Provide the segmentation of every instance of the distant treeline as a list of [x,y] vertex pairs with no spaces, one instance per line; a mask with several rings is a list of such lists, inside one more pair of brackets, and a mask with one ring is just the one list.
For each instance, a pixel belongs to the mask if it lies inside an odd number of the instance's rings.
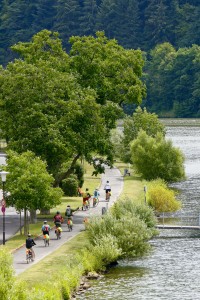
[[[145,105],[163,115],[170,111],[170,115],[186,117],[187,116],[198,116],[198,94],[199,67],[198,58],[199,47],[193,44],[200,45],[200,5],[199,0],[89,0],[6,0],[0,0],[0,64],[5,65],[14,58],[14,53],[10,50],[10,46],[20,41],[29,41],[34,34],[44,29],[59,32],[65,48],[67,52],[70,50],[69,37],[76,35],[94,35],[96,31],[104,30],[107,37],[117,39],[120,45],[129,49],[135,49],[139,48],[145,52],[147,57],[146,74],[145,78],[148,88],[148,97]],[[159,57],[159,47],[166,48],[167,56],[163,61],[156,61]],[[158,46],[151,55],[150,50],[163,43],[170,43],[163,46]],[[161,49],[162,55],[166,55],[165,50]]]

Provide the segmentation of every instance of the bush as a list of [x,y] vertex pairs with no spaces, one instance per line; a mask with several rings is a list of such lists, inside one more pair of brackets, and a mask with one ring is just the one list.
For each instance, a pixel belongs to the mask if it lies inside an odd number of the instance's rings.
[[164,212],[174,212],[180,209],[181,207],[181,202],[176,199],[176,193],[172,190],[168,188],[166,184],[162,181],[158,180],[151,182],[148,187],[148,193],[147,191],[148,199],[148,203],[157,213]]
[[[152,236],[156,234],[156,229],[148,228],[147,225],[139,216],[140,211],[138,209],[137,216],[135,211],[129,211],[123,210],[123,213],[118,213],[116,204],[114,209],[115,213],[108,213],[101,218],[99,217],[92,218],[87,226],[88,235],[91,243],[94,247],[98,245],[102,245],[101,241],[104,240],[104,236],[112,236],[112,239],[117,242],[114,244],[115,248],[117,243],[117,247],[116,249],[120,250],[121,254],[118,253],[119,258],[127,258],[142,255],[148,251],[149,247],[147,242]],[[110,255],[110,253],[104,253],[106,256]]]
[[141,220],[150,228],[154,228],[157,221],[154,214],[154,211],[146,205],[136,205],[133,200],[132,200],[129,198],[124,198],[126,199],[121,199],[114,203],[114,204],[111,209],[111,211],[112,215],[116,217],[117,219],[122,218],[127,215],[131,214],[133,216],[137,216]]
[[14,275],[14,271],[12,265],[12,256],[4,248],[0,248],[0,298],[1,300],[5,300],[9,299],[10,293],[13,285],[15,281]]
[[63,180],[62,181],[62,189],[64,192],[66,196],[77,196],[78,184],[78,180],[76,175],[70,175],[69,177]]
[[116,237],[110,234],[108,234],[106,235],[101,237],[101,239],[97,238],[96,239],[94,242],[95,246],[92,249],[93,252],[96,256],[102,263],[102,267],[106,267],[108,265],[113,262],[116,262],[118,258],[122,255],[122,249],[120,249],[118,245],[118,241]]

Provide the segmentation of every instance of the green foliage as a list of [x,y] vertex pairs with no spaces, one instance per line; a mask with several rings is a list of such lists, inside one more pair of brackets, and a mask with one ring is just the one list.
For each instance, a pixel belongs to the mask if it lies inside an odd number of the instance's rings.
[[[94,247],[98,246],[99,247],[98,251],[102,252],[102,246],[101,240],[104,240],[104,237],[113,236],[109,237],[112,243],[107,247],[113,247],[113,255],[119,255],[119,258],[124,258],[133,257],[145,254],[149,250],[149,246],[147,242],[152,236],[156,234],[154,227],[156,221],[152,210],[147,207],[145,208],[136,208],[132,201],[129,199],[123,200],[125,201],[119,200],[120,204],[115,204],[111,212],[103,216],[103,218],[98,217],[92,218],[87,226],[88,235],[91,243]],[[111,254],[107,253],[107,258],[109,258]]]
[[7,253],[6,249],[2,248],[0,248],[0,283],[1,281],[0,288],[0,299],[5,300],[7,300],[11,291],[14,281],[14,271],[12,265],[12,259],[11,255]]
[[6,186],[10,193],[9,200],[15,207],[18,210],[26,209],[30,210],[43,209],[43,208],[48,209],[53,207],[57,204],[61,203],[61,198],[63,194],[61,188],[53,188],[52,183],[53,185],[54,180],[52,176],[47,171],[47,165],[40,158],[35,156],[35,154],[29,151],[19,154],[13,151],[8,151],[7,162],[7,170],[10,172],[7,181]]
[[75,167],[75,171],[74,171],[77,177],[78,181],[78,186],[81,187],[83,186],[84,180],[84,170],[83,166],[79,163],[76,163]]
[[149,228],[153,229],[156,223],[157,222],[152,209],[145,205],[138,205],[133,202],[130,198],[124,198],[126,199],[121,199],[114,203],[114,204],[111,209],[112,215],[119,219],[127,215],[136,216],[142,221],[146,224],[147,228]]
[[200,72],[199,56],[200,50],[199,45],[193,45],[190,47],[184,47],[177,50],[169,43],[164,43],[156,46],[150,53],[150,58],[146,65],[147,73],[146,78],[145,76],[148,92],[147,107],[152,111],[158,112],[160,116],[170,113],[174,116],[179,117],[198,117],[200,113],[199,110],[199,76]]
[[100,240],[98,236],[94,241],[93,240],[94,246],[91,251],[95,254],[96,258],[100,260],[102,263],[101,270],[104,266],[104,268],[108,265],[113,262],[116,262],[119,257],[121,257],[122,253],[122,251],[119,247],[118,243],[118,239],[114,236],[108,233],[107,235],[101,237],[101,239]]
[[[101,32],[97,32],[96,37],[91,36],[83,37],[73,36],[70,40],[72,47],[69,55],[63,50],[61,41],[57,34],[47,30],[43,30],[33,36],[30,42],[19,42],[11,48],[22,57],[9,63],[5,69],[1,68],[0,73],[0,103],[1,107],[0,115],[2,135],[8,141],[8,148],[20,153],[30,150],[47,162],[48,170],[54,177],[55,181],[54,186],[59,186],[60,182],[74,172],[74,168],[78,159],[83,157],[95,167],[96,173],[104,171],[103,162],[111,165],[113,161],[112,145],[109,139],[109,133],[111,129],[116,127],[116,121],[122,113],[121,102],[140,103],[145,94],[145,87],[141,79],[144,62],[141,50],[127,50],[117,44],[117,40],[110,40]],[[69,162],[68,169],[62,170],[63,165]]]
[[148,136],[150,136],[155,137],[157,133],[161,133],[164,137],[165,133],[165,129],[163,124],[159,121],[158,117],[155,113],[151,113],[147,112],[146,108],[142,109],[141,107],[137,107],[135,111],[132,116],[133,117],[128,117],[124,118],[124,128],[122,142],[123,145],[122,158],[125,162],[130,162],[131,160],[130,146],[130,142],[137,138],[137,136],[140,130],[141,130],[145,131]]
[[[60,288],[60,284],[56,282],[52,281],[51,283],[47,280],[46,279],[45,284],[43,283],[36,285],[34,288],[30,289],[29,290],[29,298],[26,299],[28,300],[55,300],[53,299],[63,300],[62,293]],[[67,299],[69,299],[68,297]]]
[[164,181],[158,180],[157,180],[150,182],[148,185],[147,193],[148,197],[148,204],[154,209],[156,213],[167,212],[174,212],[180,209],[181,207],[181,202],[176,199],[176,193],[172,190],[168,188]]
[[[79,72],[79,78],[78,82],[85,87],[90,87],[94,89],[98,96],[97,102],[105,105],[108,100],[121,105],[123,102],[128,103],[135,103],[140,104],[145,96],[145,87],[141,80],[142,72],[142,68],[144,64],[142,53],[140,50],[128,50],[119,45],[115,39],[108,39],[103,32],[97,32],[95,37],[91,36],[75,37],[74,36],[70,38],[70,42],[72,45],[70,53],[70,61],[72,69]],[[113,109],[111,110],[104,110],[113,113]]]
[[76,175],[70,175],[69,177],[63,180],[62,181],[62,189],[64,192],[66,196],[75,196],[77,195],[78,185],[79,187],[78,182],[78,180]]
[[132,162],[137,172],[142,175],[143,178],[147,180],[151,180],[159,178],[163,179],[167,182],[173,182],[181,180],[185,178],[184,165],[184,158],[182,152],[177,148],[173,147],[172,142],[163,138],[162,134],[157,134],[155,138],[149,136],[142,130],[138,135],[137,139],[132,142],[131,145]]

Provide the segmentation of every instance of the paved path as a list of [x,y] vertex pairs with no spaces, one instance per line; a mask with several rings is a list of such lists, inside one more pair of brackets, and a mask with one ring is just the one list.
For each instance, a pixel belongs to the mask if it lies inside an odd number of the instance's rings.
[[[27,264],[25,257],[25,246],[14,252],[14,268],[17,275],[21,273],[33,265],[37,263],[46,256],[51,253],[57,249],[67,241],[79,233],[84,230],[84,226],[83,221],[85,217],[89,217],[95,215],[102,215],[102,208],[104,207],[109,208],[119,196],[122,190],[123,186],[123,178],[120,173],[118,169],[114,168],[110,169],[106,167],[106,172],[102,176],[101,185],[99,189],[100,193],[100,201],[97,207],[93,208],[87,211],[80,210],[75,214],[73,219],[74,225],[72,232],[68,232],[67,226],[65,221],[62,227],[63,228],[62,237],[60,240],[56,240],[54,229],[50,233],[50,247],[45,247],[42,237],[41,237],[34,241],[38,244],[34,248],[36,256],[36,260],[31,264]],[[109,180],[112,190],[112,195],[109,203],[105,201],[105,196],[104,186],[107,180]]]

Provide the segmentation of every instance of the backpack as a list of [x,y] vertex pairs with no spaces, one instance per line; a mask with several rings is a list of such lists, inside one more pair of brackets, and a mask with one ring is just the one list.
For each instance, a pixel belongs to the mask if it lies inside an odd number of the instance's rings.
[[71,208],[67,208],[65,214],[65,216],[71,216],[72,214]]
[[43,231],[49,231],[49,227],[47,225],[45,226],[44,227]]
[[94,195],[94,197],[98,197],[98,192],[99,191],[95,190]]
[[55,218],[55,222],[61,222],[61,216],[60,215],[56,215]]

